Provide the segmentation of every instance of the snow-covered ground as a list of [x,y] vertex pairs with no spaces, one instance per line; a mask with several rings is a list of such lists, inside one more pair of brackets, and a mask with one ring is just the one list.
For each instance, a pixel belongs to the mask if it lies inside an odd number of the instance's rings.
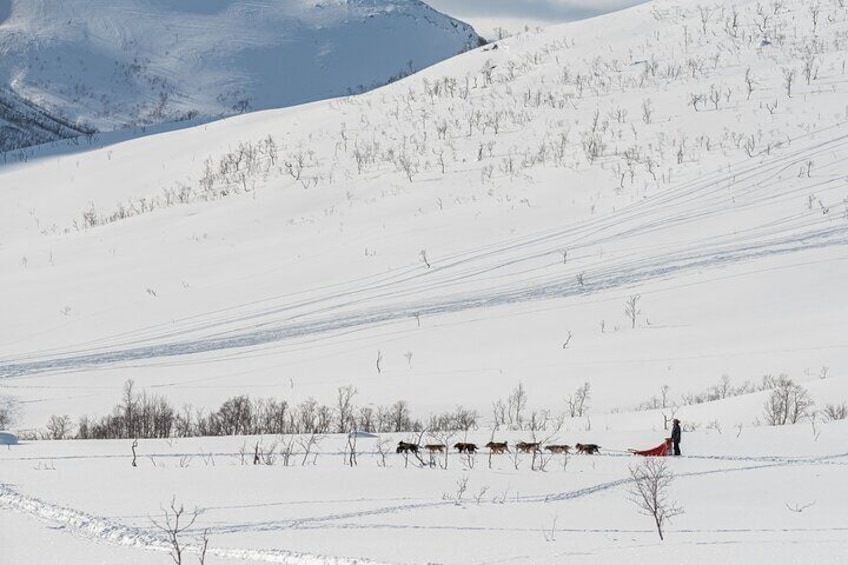
[[[175,495],[188,506],[207,508],[190,538],[209,528],[211,559],[290,562],[487,563],[729,562],[840,563],[848,552],[843,480],[848,430],[843,422],[805,419],[795,427],[762,427],[767,390],[700,404],[684,402],[727,378],[733,387],[784,373],[807,389],[819,408],[848,401],[848,349],[844,292],[848,260],[848,10],[835,2],[739,3],[735,6],[660,0],[606,16],[518,36],[455,58],[365,95],[244,115],[192,128],[83,147],[57,144],[0,170],[0,312],[0,395],[17,397],[23,409],[17,430],[43,428],[52,414],[105,416],[119,400],[124,382],[207,412],[237,394],[333,404],[338,387],[355,386],[357,406],[379,406],[405,399],[417,419],[462,405],[481,413],[481,427],[467,438],[482,444],[491,438],[492,404],[523,383],[529,410],[565,411],[565,399],[586,381],[592,386],[589,417],[570,419],[551,441],[600,443],[602,456],[553,459],[545,472],[529,470],[530,462],[478,455],[473,467],[453,454],[449,470],[406,467],[401,456],[362,455],[357,468],[342,466],[343,439],[329,436],[308,465],[242,466],[238,450],[255,442],[244,438],[140,441],[139,468],[129,467],[130,442],[31,442],[2,451],[0,531],[11,539],[15,560],[61,553],[70,565],[91,559],[167,563],[169,556],[137,550],[162,545],[149,520]],[[653,447],[665,436],[664,419],[672,410],[688,427],[671,494],[687,511],[671,523],[664,544],[627,498],[628,448]],[[496,439],[529,440],[531,432],[500,429]],[[466,474],[469,488],[460,504],[449,500]],[[635,317],[625,316],[625,305],[635,299]],[[41,534],[52,545],[27,543]]]
[[[637,456],[613,452],[598,456],[554,456],[543,471],[530,471],[530,457],[494,456],[490,469],[487,455],[477,455],[473,467],[456,453],[449,456],[448,469],[407,466],[402,455],[390,454],[382,467],[372,444],[360,444],[359,466],[343,466],[342,444],[330,438],[321,444],[321,454],[302,467],[297,456],[292,466],[254,466],[249,463],[255,441],[270,445],[276,438],[230,438],[140,442],[138,467],[132,468],[129,442],[39,442],[0,452],[6,485],[0,486],[0,527],[11,543],[13,563],[57,561],[69,565],[113,562],[168,563],[162,535],[154,528],[175,495],[190,515],[196,507],[205,510],[183,540],[193,553],[204,530],[209,538],[209,563],[266,562],[299,563],[549,563],[672,562],[691,563],[844,563],[848,529],[844,512],[848,496],[839,486],[845,477],[847,428],[843,422],[822,426],[816,439],[808,426],[781,430],[761,428],[729,433],[703,432],[686,435],[684,447],[695,454],[670,463],[676,476],[671,494],[685,511],[668,526],[665,542],[659,543],[650,518],[640,515],[628,498],[629,467]],[[606,443],[625,446],[647,441],[644,433],[564,432],[562,438],[599,438]],[[196,562],[196,554],[186,553],[187,562]]]

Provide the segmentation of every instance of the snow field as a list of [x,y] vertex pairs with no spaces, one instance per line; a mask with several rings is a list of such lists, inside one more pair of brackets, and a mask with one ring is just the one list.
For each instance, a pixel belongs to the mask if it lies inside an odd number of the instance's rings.
[[[207,411],[236,394],[331,403],[339,386],[356,386],[358,407],[408,401],[415,419],[462,406],[479,411],[482,425],[469,439],[488,442],[492,405],[523,382],[530,410],[564,411],[566,397],[586,381],[593,387],[589,417],[567,421],[557,440],[604,445],[603,457],[572,457],[564,471],[552,461],[546,473],[514,468],[505,457],[488,470],[484,454],[466,471],[454,454],[449,470],[406,468],[394,453],[385,470],[366,454],[355,470],[342,466],[340,438],[327,438],[315,466],[253,468],[235,457],[243,438],[141,442],[140,468],[129,468],[128,442],[36,442],[4,452],[0,518],[30,536],[33,528],[15,519],[22,513],[61,527],[102,549],[113,531],[144,547],[159,547],[148,518],[175,494],[188,505],[208,508],[197,528],[209,527],[216,559],[297,562],[370,560],[392,563],[716,562],[839,563],[845,556],[845,423],[814,420],[779,429],[761,427],[766,391],[676,409],[689,427],[672,492],[687,512],[675,520],[663,545],[626,496],[630,448],[651,447],[664,437],[662,409],[641,410],[667,386],[671,403],[728,379],[735,385],[785,373],[808,389],[818,407],[847,400],[844,283],[847,263],[845,58],[848,15],[837,3],[824,3],[815,19],[807,2],[716,4],[658,1],[598,19],[524,35],[466,54],[370,94],[255,114],[85,150],[51,148],[0,173],[0,311],[14,323],[0,326],[0,394],[16,396],[25,408],[20,428],[41,428],[52,414],[103,416],[117,402],[124,382]],[[623,314],[627,299],[639,295],[635,328]],[[445,500],[468,475],[466,503]],[[144,553],[165,563],[166,553]],[[511,443],[528,435],[508,432]]]
[[[492,470],[487,468],[487,455],[478,453],[472,469],[465,458],[451,453],[447,470],[405,466],[402,455],[388,454],[388,467],[378,467],[374,447],[362,441],[359,467],[342,467],[343,442],[337,436],[325,439],[313,466],[253,466],[248,463],[255,440],[266,447],[280,438],[229,438],[139,442],[139,468],[130,468],[129,441],[39,442],[3,452],[4,466],[16,486],[3,488],[4,517],[14,508],[83,537],[117,545],[157,546],[151,520],[178,490],[180,502],[205,509],[193,533],[208,530],[214,555],[230,557],[249,546],[248,558],[273,561],[275,548],[284,547],[300,556],[320,553],[399,563],[417,563],[424,559],[443,563],[486,562],[500,558],[512,562],[543,562],[568,556],[582,563],[603,563],[613,555],[642,555],[652,551],[670,558],[685,547],[687,563],[705,563],[735,545],[731,558],[760,560],[782,550],[786,563],[811,551],[823,563],[838,563],[845,542],[844,495],[830,486],[843,474],[847,453],[837,452],[847,433],[844,424],[824,425],[815,441],[806,425],[780,430],[762,428],[735,433],[697,432],[685,435],[684,449],[693,455],[669,461],[677,477],[672,492],[687,511],[669,526],[667,543],[656,543],[649,518],[638,515],[626,495],[627,468],[639,459],[611,448],[602,456],[570,456],[564,471],[560,456],[554,456],[543,473],[529,470],[529,456],[522,456],[517,471],[510,456],[495,456]],[[565,432],[564,438],[592,437],[616,447],[645,445],[645,433]],[[456,503],[457,481],[467,478],[466,494]],[[80,485],[100,484],[96,499]],[[241,465],[239,452],[246,444],[248,465]],[[521,434],[501,433],[499,437],[513,439]]]

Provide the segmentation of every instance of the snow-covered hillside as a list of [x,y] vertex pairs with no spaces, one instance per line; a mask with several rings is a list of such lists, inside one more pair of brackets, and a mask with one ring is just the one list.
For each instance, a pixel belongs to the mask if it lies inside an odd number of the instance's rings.
[[[1,171],[2,310],[17,322],[1,328],[2,372],[20,381],[60,382],[87,390],[95,380],[105,405],[129,376],[142,385],[173,385],[179,398],[210,406],[246,383],[275,395],[292,379],[300,396],[332,394],[337,386],[354,384],[376,400],[406,398],[426,409],[442,404],[445,387],[459,388],[461,402],[485,411],[493,399],[522,379],[552,403],[585,379],[594,383],[598,403],[614,409],[642,401],[619,387],[620,371],[639,372],[648,397],[668,383],[678,394],[705,387],[726,373],[739,382],[770,374],[843,374],[847,353],[838,340],[841,317],[838,280],[845,237],[845,10],[824,5],[815,25],[807,7],[708,9],[661,2],[484,48],[368,95],[245,116],[82,152],[73,150]],[[54,410],[78,412],[66,394],[46,388],[36,393],[28,421],[38,425]],[[640,294],[642,313],[634,329],[623,314],[625,299]],[[200,396],[190,384],[208,378],[218,383]],[[476,393],[480,374],[494,380],[486,395]],[[813,384],[848,392],[838,379]],[[195,367],[174,372],[172,362]]]
[[294,1],[182,0],[178,3],[143,0],[102,1],[26,0],[1,0],[0,15],[0,151],[88,132],[195,118],[218,117],[258,109],[281,107],[364,91],[479,45],[477,36],[471,27],[438,13],[417,0],[372,1],[368,0]]
[[[288,414],[335,417],[339,390],[350,385],[358,415],[406,401],[413,416],[425,420],[459,405],[479,413],[478,428],[449,437],[474,441],[599,442],[602,455],[550,460],[541,473],[536,459],[453,457],[431,469],[363,440],[357,468],[342,466],[347,444],[341,435],[322,441],[287,436],[140,441],[138,469],[129,467],[130,441],[26,443],[2,454],[11,479],[0,479],[0,518],[24,514],[58,529],[47,532],[58,548],[87,540],[114,544],[96,550],[137,563],[126,548],[163,549],[146,515],[158,515],[172,496],[211,509],[191,534],[208,527],[220,562],[238,559],[288,563],[840,563],[846,555],[843,470],[848,429],[838,414],[848,399],[848,9],[838,1],[740,1],[733,5],[688,0],[658,0],[626,11],[520,36],[464,54],[373,92],[291,108],[252,113],[196,127],[112,142],[38,148],[27,161],[0,168],[0,396],[14,396],[21,404],[17,429],[44,429],[51,415],[102,417],[121,401],[125,381],[133,379],[136,390],[162,396],[195,423],[234,395],[286,401]],[[675,520],[663,547],[628,499],[629,467],[636,461],[625,450],[654,446],[673,415],[685,421],[684,458],[670,462],[685,514]],[[766,427],[770,383],[785,373],[816,405],[805,405],[796,425]],[[300,450],[292,465],[244,465],[256,443]],[[524,391],[523,418],[499,420],[509,396]],[[10,520],[7,530],[26,538],[44,529],[40,523]],[[382,439],[444,443],[447,436],[396,433]],[[576,392],[589,384],[585,413],[573,410]]]

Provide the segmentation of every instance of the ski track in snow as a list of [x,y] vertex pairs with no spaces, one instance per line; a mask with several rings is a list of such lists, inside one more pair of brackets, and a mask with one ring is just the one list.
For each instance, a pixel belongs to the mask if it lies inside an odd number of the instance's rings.
[[[64,530],[78,537],[98,542],[164,552],[171,550],[165,538],[153,534],[141,528],[125,525],[113,520],[95,516],[81,511],[47,502],[18,492],[8,485],[0,483],[0,509],[29,515],[41,521]],[[207,554],[222,558],[236,560],[245,560],[292,565],[384,565],[379,562],[365,559],[338,557],[279,550],[264,550],[208,547]],[[185,544],[186,553],[200,553],[197,546]]]
[[[91,541],[164,552],[170,550],[166,540],[143,528],[126,525],[115,520],[95,516],[79,510],[51,503],[21,493],[9,485],[0,482],[0,509],[28,515],[52,526]],[[308,518],[240,524],[208,528],[208,534],[215,535],[251,532],[265,532],[296,529],[430,529],[452,531],[537,531],[529,528],[505,528],[457,525],[371,524],[356,524],[350,520],[413,512],[419,510],[455,505],[450,499],[437,501],[385,506],[368,510],[327,514]],[[686,479],[725,473],[750,472],[796,465],[813,465],[846,464],[847,453],[810,457],[750,456],[698,456],[686,458],[731,462],[751,463],[743,466],[679,473],[675,477]],[[227,559],[256,561],[294,565],[380,565],[376,561],[361,559],[308,554],[275,549],[242,549],[209,547],[208,554]],[[621,487],[631,482],[631,478],[622,478],[563,493],[509,497],[503,501],[503,505],[524,504],[546,504],[576,500]],[[630,531],[616,529],[558,529],[563,532],[612,533]],[[713,531],[735,533],[754,530],[723,529]],[[186,545],[186,552],[198,553],[198,546]],[[836,527],[827,531],[848,531],[848,528]],[[623,455],[607,455],[607,457],[623,457]],[[782,529],[774,531],[800,531]],[[801,528],[804,531],[821,531]],[[702,530],[686,530],[697,533]]]
[[[811,249],[848,245],[848,224],[835,212],[830,215],[803,209],[753,226],[741,217],[739,229],[733,233],[711,231],[710,220],[803,198],[805,194],[839,188],[842,177],[835,174],[792,183],[781,192],[774,191],[779,177],[792,174],[797,167],[815,157],[818,171],[826,171],[848,158],[848,124],[842,123],[793,140],[790,149],[760,161],[751,158],[726,171],[714,171],[631,205],[611,215],[441,258],[431,269],[423,271],[419,265],[321,290],[318,297],[297,300],[288,295],[177,321],[177,331],[172,324],[151,327],[79,346],[69,351],[49,351],[0,360],[0,379],[50,372],[63,372],[102,366],[264,345],[289,339],[326,334],[407,319],[563,297],[585,295],[696,270]],[[655,247],[645,243],[655,233],[685,225],[704,226],[696,241],[679,241],[673,246]],[[587,274],[582,287],[572,272],[559,270],[559,249],[569,249],[569,256],[584,260],[579,269]],[[614,242],[631,244],[607,257],[593,258],[594,250]],[[469,292],[463,289],[471,282],[486,289]]]

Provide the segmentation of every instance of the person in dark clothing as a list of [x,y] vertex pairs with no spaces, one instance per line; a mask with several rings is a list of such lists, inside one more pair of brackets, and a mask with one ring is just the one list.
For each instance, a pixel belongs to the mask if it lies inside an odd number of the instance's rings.
[[682,432],[679,419],[673,419],[673,425],[671,434],[671,438],[673,445],[673,455],[677,456],[681,455],[680,446]]

